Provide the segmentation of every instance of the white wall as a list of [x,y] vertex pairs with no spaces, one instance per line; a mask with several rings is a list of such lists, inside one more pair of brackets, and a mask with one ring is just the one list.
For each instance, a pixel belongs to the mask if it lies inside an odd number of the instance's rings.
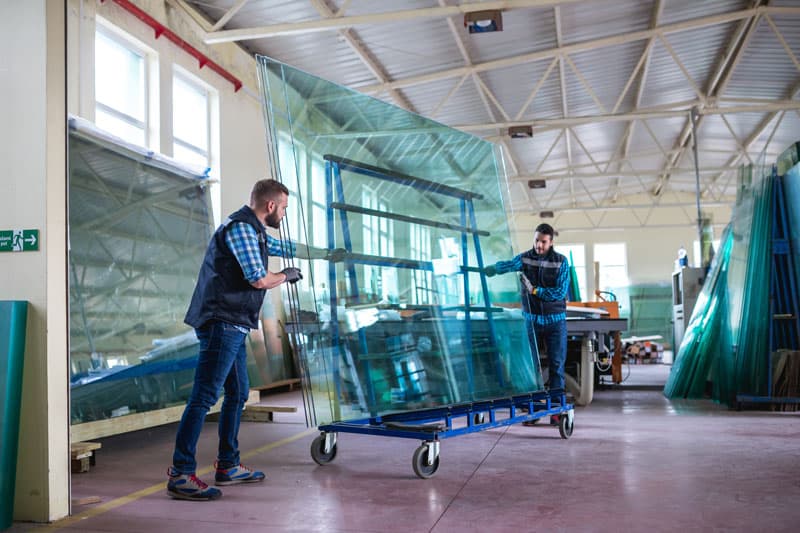
[[[0,254],[0,267],[4,280],[0,286],[0,299],[30,300],[25,359],[19,457],[16,481],[15,519],[42,522],[60,519],[69,513],[69,464],[68,335],[66,265],[66,112],[93,119],[93,59],[94,21],[97,12],[157,51],[163,65],[159,73],[161,89],[171,89],[171,64],[178,64],[216,89],[219,95],[220,132],[217,175],[222,179],[222,212],[227,213],[247,202],[252,182],[267,175],[267,155],[260,103],[251,95],[256,94],[255,64],[251,57],[233,45],[213,48],[209,55],[244,81],[246,88],[235,93],[232,85],[208,69],[199,69],[195,60],[163,38],[156,40],[152,30],[110,1],[100,4],[93,0],[0,0],[0,49],[25,52],[0,54],[0,160],[4,165],[0,185],[0,229],[40,229],[40,251]],[[137,1],[138,5],[202,49],[200,39],[192,33],[195,23],[167,7],[163,0]],[[160,147],[171,147],[171,131],[160,136]],[[161,117],[169,117],[169,105],[160,105]]]
[[0,287],[0,298],[30,300],[24,367],[22,409],[16,489],[15,518],[21,520],[47,521],[67,515],[69,502],[68,414],[66,246],[65,49],[64,0],[0,0],[0,77],[0,160],[3,166],[0,200],[0,229],[40,229],[40,251],[0,254],[0,270],[4,274]]
[[[574,244],[584,243],[586,247],[587,290],[590,295],[594,293],[593,254],[593,244],[626,242],[628,275],[631,284],[660,283],[669,283],[679,247],[684,246],[689,254],[690,264],[695,264],[692,244],[698,237],[697,227],[689,218],[697,212],[691,208],[660,208],[655,210],[647,221],[648,225],[637,227],[639,223],[630,211],[611,212],[600,221],[600,227],[596,229],[575,229],[588,227],[600,217],[599,211],[575,212],[566,213],[553,219],[540,219],[536,216],[521,220],[517,217],[519,230],[512,225],[512,239],[516,254],[532,247],[533,232],[529,229],[543,222],[551,224],[559,233],[555,241],[557,249],[559,242]],[[703,208],[704,213],[711,214],[714,225],[714,238],[719,239],[725,226],[730,220],[731,208],[726,206]],[[638,214],[640,220],[645,220],[646,210]]]

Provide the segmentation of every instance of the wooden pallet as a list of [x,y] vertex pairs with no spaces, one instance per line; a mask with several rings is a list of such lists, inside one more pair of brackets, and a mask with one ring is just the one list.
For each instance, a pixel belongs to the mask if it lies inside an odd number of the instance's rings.
[[288,379],[276,381],[265,385],[261,385],[256,387],[251,387],[252,390],[257,390],[263,392],[272,392],[276,389],[286,387],[291,391],[300,384],[300,378],[291,378],[293,379]]
[[[260,422],[274,422],[274,413],[297,413],[297,407],[293,406],[263,405],[261,404],[247,405],[241,416],[241,421]],[[209,420],[219,420],[219,412],[209,416]]]
[[72,442],[70,446],[71,450],[71,473],[81,473],[89,471],[90,467],[95,465],[95,451],[102,447],[102,443],[92,442]]

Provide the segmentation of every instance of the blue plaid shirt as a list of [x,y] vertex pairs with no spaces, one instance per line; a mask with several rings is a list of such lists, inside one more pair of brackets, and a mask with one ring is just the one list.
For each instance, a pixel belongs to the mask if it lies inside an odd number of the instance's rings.
[[[569,282],[569,266],[567,261],[563,261],[559,270],[555,287],[537,287],[536,297],[546,301],[558,301],[566,299]],[[558,313],[543,315],[532,314],[523,312],[524,317],[532,322],[536,326],[545,326],[566,320],[566,313]],[[502,274],[510,272],[518,272],[522,270],[522,259],[521,254],[508,261],[499,261],[494,265],[497,273]]]
[[262,260],[260,254],[257,231],[249,224],[244,222],[233,222],[225,235],[225,241],[229,248],[236,258],[243,271],[245,278],[248,282],[252,283],[266,276],[267,271],[266,266]]
[[[261,259],[258,243],[258,236],[255,229],[249,224],[242,222],[233,222],[224,239],[240,265],[248,282],[253,283],[267,274],[266,266]],[[267,234],[267,247],[269,256],[285,257],[294,257],[296,250],[295,244],[290,241],[282,241]]]

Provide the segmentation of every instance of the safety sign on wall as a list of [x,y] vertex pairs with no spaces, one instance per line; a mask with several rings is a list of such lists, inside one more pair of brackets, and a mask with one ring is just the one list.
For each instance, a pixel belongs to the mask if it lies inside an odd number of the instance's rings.
[[0,252],[35,251],[39,250],[39,230],[33,229],[15,230],[0,230]]

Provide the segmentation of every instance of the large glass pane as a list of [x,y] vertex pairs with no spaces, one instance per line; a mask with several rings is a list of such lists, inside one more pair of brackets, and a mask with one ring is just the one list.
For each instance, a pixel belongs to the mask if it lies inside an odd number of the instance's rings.
[[[493,144],[266,58],[258,58],[275,175],[293,191],[283,236],[324,248],[299,254],[307,277],[289,290],[292,318],[289,324],[302,368],[311,424],[501,397],[541,389],[541,380],[529,346],[521,311],[496,304],[519,304],[519,285],[515,276],[484,277],[482,266],[513,257],[503,198],[504,171],[501,154]],[[325,251],[338,250],[325,260]]]
[[[205,251],[213,230],[208,179],[190,168],[133,146],[124,146],[79,119],[70,119],[69,152],[69,241],[71,420],[76,424],[184,404],[191,391],[199,344],[193,330],[183,323]],[[253,388],[295,377],[293,362],[281,340],[286,336],[279,324],[281,302],[269,293],[262,308],[260,327],[248,335],[248,373]]]

